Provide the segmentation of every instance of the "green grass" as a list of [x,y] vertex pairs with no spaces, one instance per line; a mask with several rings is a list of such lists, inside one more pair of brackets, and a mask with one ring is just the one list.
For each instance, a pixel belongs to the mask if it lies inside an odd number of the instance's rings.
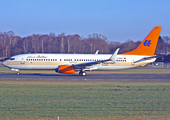
[[152,117],[160,119],[166,117],[166,119],[170,118],[170,83],[166,82],[91,82],[85,81],[81,82],[47,81],[0,81],[0,118],[21,118],[25,119],[26,118],[37,119],[37,117],[43,119],[52,118],[50,119],[56,118],[57,114],[61,116],[61,118],[74,119],[84,118],[91,119],[107,118],[113,119],[123,117],[130,119],[137,116],[137,117],[142,116],[151,119]]

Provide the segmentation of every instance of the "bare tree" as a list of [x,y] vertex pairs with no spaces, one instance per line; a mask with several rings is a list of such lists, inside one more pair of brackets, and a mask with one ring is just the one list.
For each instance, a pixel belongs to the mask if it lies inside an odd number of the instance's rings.
[[68,53],[70,53],[71,45],[71,41],[70,43],[71,37],[71,35],[68,35],[67,38],[67,43],[68,49]]
[[[12,55],[19,54],[26,52],[31,52],[35,53],[39,52],[46,53],[74,53],[84,53],[88,54],[90,53],[94,54],[96,50],[100,50],[100,53],[113,53],[118,47],[122,49],[120,49],[120,53],[126,52],[134,49],[142,42],[140,41],[134,42],[133,40],[129,40],[123,43],[117,42],[108,42],[108,40],[106,36],[99,34],[93,33],[95,34],[90,35],[86,38],[79,37],[81,36],[77,34],[71,35],[67,35],[66,37],[65,33],[62,33],[57,36],[56,37],[54,33],[52,33],[45,35],[36,35],[34,34],[30,36],[25,37],[15,36],[15,34],[11,31],[8,32],[0,32],[0,56],[3,56],[8,57]],[[162,36],[164,37],[159,37],[158,46],[157,44],[156,54],[158,54],[163,52],[170,51],[170,37],[168,36]]]
[[64,43],[65,33],[61,33],[63,34],[59,34],[59,37],[58,35],[60,43],[60,49],[62,54],[64,51]]
[[169,51],[168,45],[170,44],[170,37],[168,36],[164,36],[162,37],[163,39],[165,44],[164,48],[165,46],[165,54],[168,50]]

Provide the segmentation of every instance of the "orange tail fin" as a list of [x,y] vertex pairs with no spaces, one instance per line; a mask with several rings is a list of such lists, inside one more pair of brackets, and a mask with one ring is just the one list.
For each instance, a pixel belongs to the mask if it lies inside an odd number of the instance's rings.
[[143,41],[135,50],[124,53],[121,54],[126,55],[141,55],[154,56],[157,45],[158,39],[159,39],[159,35],[161,30],[161,27],[160,26],[156,26]]

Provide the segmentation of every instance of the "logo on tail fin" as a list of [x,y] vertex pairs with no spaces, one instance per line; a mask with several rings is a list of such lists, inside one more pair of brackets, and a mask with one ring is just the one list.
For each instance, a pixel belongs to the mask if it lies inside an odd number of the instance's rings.
[[144,40],[146,41],[142,44],[145,46],[149,46],[149,48],[151,44],[151,40]]

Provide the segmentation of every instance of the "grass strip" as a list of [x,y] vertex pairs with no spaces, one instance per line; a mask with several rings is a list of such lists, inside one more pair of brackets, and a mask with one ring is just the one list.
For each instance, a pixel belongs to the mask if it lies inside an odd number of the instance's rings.
[[104,118],[113,119],[120,119],[122,116],[128,119],[138,117],[145,117],[149,119],[155,118],[164,119],[164,118],[169,119],[170,117],[170,83],[166,82],[102,82],[94,82],[84,81],[80,82],[58,81],[0,81],[0,114],[1,118],[30,118],[53,119],[58,115],[64,118],[71,119],[78,119],[82,118],[86,119],[106,119]]

